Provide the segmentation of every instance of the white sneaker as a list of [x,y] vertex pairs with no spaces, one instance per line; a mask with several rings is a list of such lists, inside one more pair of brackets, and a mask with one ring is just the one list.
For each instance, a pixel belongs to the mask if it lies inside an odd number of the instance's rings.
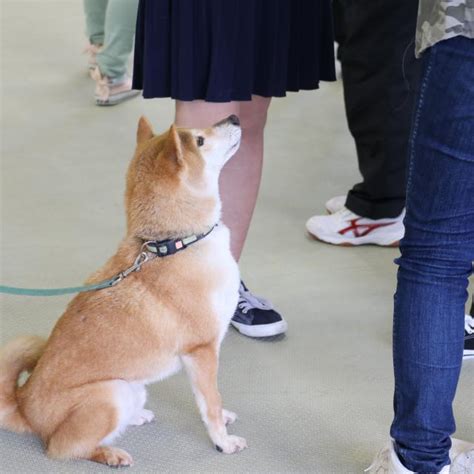
[[403,218],[406,211],[396,218],[389,218],[373,220],[359,216],[344,207],[332,215],[315,216],[311,217],[306,223],[306,227],[309,233],[319,240],[336,245],[349,246],[354,246],[368,244],[397,247],[404,234]]
[[450,455],[451,463],[450,470],[446,471],[451,474],[474,474],[474,444],[461,440],[456,439],[452,438],[452,447],[449,454]]
[[[452,438],[452,446],[449,453],[451,461],[451,465],[445,466],[440,472],[440,474],[474,474],[474,444],[469,443],[458,439]],[[372,464],[365,472],[372,474],[414,474],[414,472],[407,469],[400,461],[393,447],[393,441],[389,441],[391,442],[381,450],[376,456]]]
[[329,214],[333,214],[340,210],[344,208],[347,197],[346,195],[342,195],[331,198],[325,204],[326,209]]
[[401,462],[396,453],[393,445],[393,441],[390,441],[389,444],[379,451],[371,465],[363,472],[367,472],[370,474],[413,474],[413,471],[408,470]]
[[[465,315],[465,323],[464,346],[464,350],[463,354],[464,358],[469,358],[474,357],[474,317],[470,315]],[[471,314],[474,314],[474,301],[473,306],[471,310]]]

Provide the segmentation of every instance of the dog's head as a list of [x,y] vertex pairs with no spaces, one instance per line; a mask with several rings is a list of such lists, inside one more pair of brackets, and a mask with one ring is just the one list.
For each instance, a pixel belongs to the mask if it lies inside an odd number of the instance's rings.
[[204,232],[220,219],[221,205],[218,190],[219,173],[224,165],[236,152],[240,144],[241,130],[238,118],[233,115],[206,129],[184,129],[173,126],[165,133],[156,137],[147,118],[140,117],[137,133],[137,148],[127,174],[126,206],[128,230],[128,235],[145,239],[160,239]]

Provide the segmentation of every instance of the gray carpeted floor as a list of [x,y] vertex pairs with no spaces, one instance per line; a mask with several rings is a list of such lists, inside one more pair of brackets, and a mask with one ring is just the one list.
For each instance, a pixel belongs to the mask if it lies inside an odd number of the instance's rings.
[[[312,241],[304,233],[304,220],[317,211],[322,212],[325,199],[344,192],[359,178],[353,144],[346,128],[340,84],[323,84],[319,91],[293,94],[273,102],[268,126],[265,170],[261,194],[241,265],[242,272],[249,287],[272,300],[289,321],[290,329],[285,339],[264,342],[248,339],[230,331],[223,345],[219,382],[226,407],[239,413],[240,419],[230,430],[247,438],[250,448],[234,457],[217,453],[208,441],[184,373],[149,388],[149,406],[158,414],[155,424],[129,429],[117,444],[132,453],[136,465],[129,472],[212,473],[356,473],[368,466],[375,451],[386,441],[392,413],[391,316],[396,267],[392,262],[398,253],[395,249],[365,248],[336,248]],[[173,106],[170,100],[145,101],[140,98],[114,108],[97,108],[92,101],[93,86],[86,73],[86,59],[79,54],[84,43],[81,1],[2,0],[1,209],[1,283],[25,286],[55,287],[78,284],[113,252],[124,230],[122,199],[125,169],[133,151],[136,121],[145,112],[158,130],[167,128],[173,119]],[[37,438],[0,431],[0,471],[10,473],[58,473],[109,472],[108,468],[86,462],[55,462],[47,459]],[[47,335],[69,298],[35,298],[3,297],[1,309],[1,342],[23,333]],[[459,437],[474,439],[473,385],[474,363],[465,363],[455,405]]]

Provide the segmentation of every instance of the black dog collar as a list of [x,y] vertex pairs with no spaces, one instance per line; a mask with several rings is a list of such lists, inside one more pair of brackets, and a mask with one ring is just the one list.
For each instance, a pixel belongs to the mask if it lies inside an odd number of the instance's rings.
[[188,236],[184,238],[163,240],[161,241],[146,241],[144,244],[144,248],[151,253],[152,253],[159,257],[165,257],[176,253],[185,249],[189,246],[201,240],[210,234],[215,228],[219,224],[216,224],[210,228],[210,230],[205,233],[201,234],[195,234]]

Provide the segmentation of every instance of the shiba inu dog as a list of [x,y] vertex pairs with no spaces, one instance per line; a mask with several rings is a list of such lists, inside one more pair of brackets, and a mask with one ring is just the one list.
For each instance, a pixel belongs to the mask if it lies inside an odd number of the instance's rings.
[[[89,279],[88,283],[98,282],[120,273],[139,259],[140,270],[119,276],[120,283],[107,289],[79,294],[69,304],[47,341],[33,336],[21,337],[7,344],[0,353],[0,427],[19,432],[33,432],[40,436],[51,458],[82,458],[113,466],[132,465],[131,455],[109,444],[129,425],[139,425],[153,420],[153,413],[145,409],[146,385],[172,375],[184,366],[190,378],[198,407],[213,444],[223,453],[235,453],[247,447],[245,439],[227,434],[226,424],[234,422],[237,415],[223,408],[217,385],[219,350],[237,303],[239,282],[238,267],[229,250],[229,231],[220,221],[221,204],[218,191],[219,172],[236,151],[240,143],[241,131],[238,117],[232,116],[207,129],[178,129],[173,125],[167,133],[155,136],[148,121],[142,117],[138,124],[136,152],[128,170],[125,201],[127,218],[127,232],[114,256]],[[19,387],[18,378],[24,370],[31,373],[25,384]]]

